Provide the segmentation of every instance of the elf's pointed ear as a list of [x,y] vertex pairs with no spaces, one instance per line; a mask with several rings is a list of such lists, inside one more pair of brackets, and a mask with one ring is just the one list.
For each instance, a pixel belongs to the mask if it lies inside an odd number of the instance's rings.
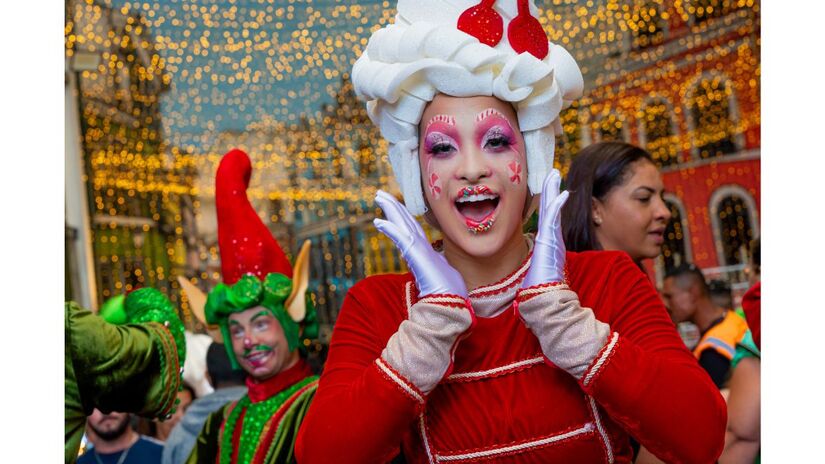
[[207,321],[205,315],[205,306],[207,299],[206,294],[200,289],[183,276],[178,276],[177,280],[181,286],[183,293],[187,297],[191,309],[196,318],[207,327],[207,332],[214,341],[218,343],[223,343],[223,338],[220,330],[217,325],[210,325]]
[[305,240],[296,259],[293,269],[293,274],[292,291],[285,303],[285,307],[287,312],[295,322],[302,322],[306,315],[306,295],[309,279],[309,254],[311,243],[309,240]]

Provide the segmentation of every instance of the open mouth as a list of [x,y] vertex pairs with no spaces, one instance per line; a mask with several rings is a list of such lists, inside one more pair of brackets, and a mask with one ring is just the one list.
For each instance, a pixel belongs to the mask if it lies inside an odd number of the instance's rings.
[[464,218],[468,231],[474,234],[483,233],[490,229],[495,222],[497,209],[500,199],[499,195],[494,192],[488,187],[484,185],[465,187],[458,192],[455,202],[456,208],[460,215]]

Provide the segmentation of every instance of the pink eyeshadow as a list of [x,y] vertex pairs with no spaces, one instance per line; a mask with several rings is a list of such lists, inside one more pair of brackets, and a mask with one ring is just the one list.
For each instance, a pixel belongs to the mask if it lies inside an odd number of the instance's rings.
[[490,131],[495,127],[500,127],[501,131],[501,134],[509,139],[512,147],[516,145],[516,140],[514,130],[506,118],[494,114],[493,116],[485,117],[479,124],[477,130],[477,143],[481,144]]
[[424,146],[426,151],[429,152],[432,150],[433,146],[442,141],[446,141],[452,144],[457,148],[459,147],[455,137],[457,136],[454,126],[452,126],[442,122],[435,122],[427,127],[424,139]]

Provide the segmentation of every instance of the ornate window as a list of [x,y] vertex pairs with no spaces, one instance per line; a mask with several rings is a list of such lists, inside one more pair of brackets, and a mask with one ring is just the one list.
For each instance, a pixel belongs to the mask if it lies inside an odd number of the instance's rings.
[[664,200],[671,213],[671,218],[666,227],[664,236],[664,240],[661,257],[661,265],[665,273],[683,263],[691,261],[689,247],[687,223],[683,207],[677,198],[669,196]]
[[717,18],[726,15],[734,9],[736,2],[733,0],[691,0],[687,8],[688,12],[691,16],[694,24],[700,24],[712,18]]
[[643,137],[646,150],[651,154],[659,167],[665,167],[674,165],[678,163],[679,144],[675,133],[671,108],[667,101],[662,98],[656,98],[647,102],[641,110],[640,119],[641,133]]
[[599,136],[599,141],[626,141],[625,124],[622,118],[613,113],[609,113],[600,118],[596,123],[595,129]]
[[758,233],[758,222],[756,218],[756,209],[754,200],[745,190],[738,186],[727,186],[721,188],[714,193],[711,199],[711,218],[713,222],[717,251],[719,256],[720,264],[727,266],[747,263],[748,248],[751,241]]
[[732,117],[731,99],[733,90],[731,84],[721,76],[713,76],[700,80],[694,89],[692,97],[688,100],[688,107],[694,131],[693,136],[693,142],[697,149],[699,157],[703,159],[734,153],[737,149],[734,138],[736,129]]
[[666,20],[662,18],[660,2],[645,0],[636,3],[633,13],[627,24],[633,33],[633,49],[639,49],[660,44],[664,42],[665,36]]

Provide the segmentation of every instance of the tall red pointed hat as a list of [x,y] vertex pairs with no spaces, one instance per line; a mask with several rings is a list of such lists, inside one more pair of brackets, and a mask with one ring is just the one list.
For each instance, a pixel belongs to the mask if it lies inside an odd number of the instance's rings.
[[254,209],[247,196],[252,167],[248,155],[241,150],[233,149],[222,157],[216,173],[216,204],[218,228],[218,236],[223,282],[228,285],[234,284],[245,274],[254,274],[262,281],[268,273],[278,272],[292,279],[292,267],[280,246]]

